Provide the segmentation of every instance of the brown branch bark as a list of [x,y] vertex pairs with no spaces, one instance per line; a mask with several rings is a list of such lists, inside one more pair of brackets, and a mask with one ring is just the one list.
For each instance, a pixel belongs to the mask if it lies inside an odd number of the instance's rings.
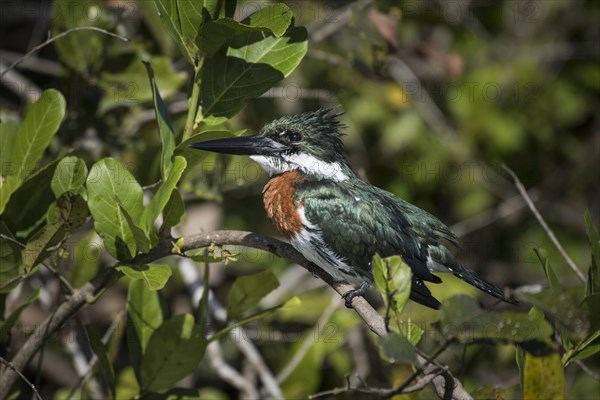
[[[335,282],[325,271],[313,265],[290,245],[279,240],[251,232],[235,231],[217,231],[197,234],[181,239],[165,238],[147,254],[138,255],[133,259],[122,262],[138,264],[151,262],[177,253],[208,246],[212,244],[219,246],[230,245],[239,245],[264,250],[298,264],[325,281],[341,296],[354,288],[346,283]],[[40,349],[48,338],[56,332],[87,303],[91,301],[120,277],[120,273],[112,267],[104,270],[92,280],[78,289],[58,307],[55,313],[46,319],[36,330],[17,353],[11,362],[16,370],[23,371],[32,358]],[[362,297],[355,297],[352,302],[352,306],[366,324],[375,334],[382,336],[387,334],[383,317]],[[458,381],[446,369],[443,375],[436,376],[432,381],[439,396],[443,398],[449,395],[454,399],[461,400],[471,398]],[[0,398],[5,399],[18,376],[14,370],[5,370],[0,379]],[[431,374],[440,368],[424,357],[418,356],[418,363],[425,375]],[[449,385],[445,376],[453,378],[453,385]],[[449,386],[453,386],[452,394],[446,393]]]

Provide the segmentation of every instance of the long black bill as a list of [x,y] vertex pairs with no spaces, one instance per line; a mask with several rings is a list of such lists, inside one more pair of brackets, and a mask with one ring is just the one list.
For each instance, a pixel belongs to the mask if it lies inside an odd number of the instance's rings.
[[287,149],[288,147],[266,137],[256,136],[244,136],[224,139],[220,139],[195,143],[188,146],[197,149],[220,153],[239,155],[273,155],[278,154]]

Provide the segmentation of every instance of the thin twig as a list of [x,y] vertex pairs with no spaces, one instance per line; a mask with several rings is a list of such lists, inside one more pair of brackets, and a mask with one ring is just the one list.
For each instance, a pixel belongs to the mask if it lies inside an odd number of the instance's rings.
[[0,362],[13,371],[29,386],[35,395],[38,399],[39,400],[43,400],[41,396],[37,390],[34,384],[29,381],[18,369],[14,367],[12,363],[6,360],[2,357],[0,357]]
[[89,26],[82,27],[77,27],[71,28],[65,31],[60,33],[55,36],[36,46],[31,50],[19,59],[10,64],[5,70],[0,73],[0,79],[9,71],[14,68],[29,56],[57,40],[73,32],[86,30],[99,32],[119,39],[125,42],[129,42],[129,39],[124,37],[100,28]]
[[546,233],[566,262],[567,264],[584,284],[586,283],[586,278],[566,252],[561,244],[556,237],[554,233],[544,220],[529,196],[524,186],[514,171],[504,164],[502,164],[502,168],[510,174],[513,179],[517,189],[523,197],[529,208],[536,218]]

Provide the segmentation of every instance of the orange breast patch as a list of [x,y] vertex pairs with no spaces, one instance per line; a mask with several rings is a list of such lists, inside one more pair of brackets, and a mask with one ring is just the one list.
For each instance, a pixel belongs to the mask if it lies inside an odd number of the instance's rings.
[[294,201],[294,193],[296,189],[296,184],[303,182],[305,178],[299,171],[290,171],[273,177],[268,181],[263,190],[263,200],[267,216],[272,222],[283,236],[289,239],[293,237],[303,229],[303,224],[299,215],[296,210],[297,207],[302,207],[301,203],[296,205]]

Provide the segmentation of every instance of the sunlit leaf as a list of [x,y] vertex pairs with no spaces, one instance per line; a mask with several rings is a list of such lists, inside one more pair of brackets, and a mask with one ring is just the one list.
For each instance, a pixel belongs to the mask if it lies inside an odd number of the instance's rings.
[[163,264],[145,264],[141,265],[122,265],[116,268],[133,280],[142,280],[147,285],[148,289],[154,291],[162,289],[172,274],[170,266]]
[[372,261],[374,282],[377,289],[382,295],[387,306],[397,313],[401,313],[410,295],[412,273],[410,267],[404,263],[400,256],[394,256],[383,259],[376,254]]
[[235,37],[229,45],[227,52],[219,52],[213,57],[205,61],[202,71],[201,116],[208,124],[214,124],[222,122],[239,112],[244,106],[245,99],[259,96],[265,92],[282,79],[287,76],[297,67],[307,50],[307,31],[303,28],[289,29],[281,38],[259,32],[249,32]]
[[82,188],[85,182],[88,172],[85,162],[80,158],[72,156],[65,157],[57,164],[51,184],[52,191],[57,198],[66,192],[70,192],[82,194]]
[[172,36],[183,54],[193,66],[194,65],[198,49],[195,40],[203,21],[203,9],[205,1],[173,0],[153,0],[162,21],[168,32]]
[[140,220],[143,211],[142,200],[143,194],[140,186],[130,172],[117,160],[110,158],[104,158],[94,164],[89,173],[86,185],[88,193],[88,205],[91,213],[94,218],[94,225],[97,232],[102,239],[107,250],[110,254],[119,259],[128,258],[136,254],[137,249],[133,234],[124,215],[121,210],[121,206],[128,211],[134,221]]

